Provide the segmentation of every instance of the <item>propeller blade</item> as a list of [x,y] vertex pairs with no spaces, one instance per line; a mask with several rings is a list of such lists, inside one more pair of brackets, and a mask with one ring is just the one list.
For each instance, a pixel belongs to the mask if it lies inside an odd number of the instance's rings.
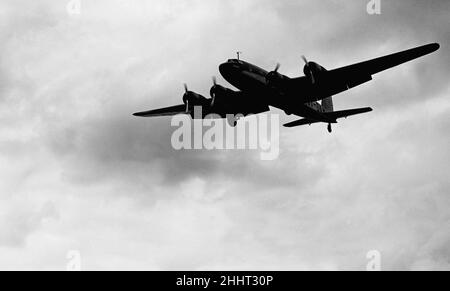
[[304,55],[302,55],[302,58],[305,63],[306,68],[308,68],[310,75],[312,85],[313,84],[315,84],[315,80],[313,72],[310,69],[309,63],[308,61]]
[[280,63],[277,63],[274,71],[277,72],[280,67]]
[[211,100],[210,106],[214,106],[216,94],[215,93],[215,89],[217,85],[217,80],[215,76],[212,77],[213,84],[213,88],[211,90],[212,99]]
[[308,65],[308,62],[305,56],[303,54],[302,56],[302,60],[306,63],[304,64]]
[[188,113],[189,111],[189,102],[190,101],[186,100],[186,111],[184,112]]
[[186,83],[184,83],[185,94],[186,93],[188,93],[188,87]]

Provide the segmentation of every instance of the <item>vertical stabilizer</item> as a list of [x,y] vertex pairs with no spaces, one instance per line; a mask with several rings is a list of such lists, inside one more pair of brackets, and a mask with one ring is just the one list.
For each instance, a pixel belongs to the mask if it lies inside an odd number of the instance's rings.
[[333,103],[332,96],[328,97],[323,99],[321,104],[325,111],[326,112],[332,112],[334,111],[333,107]]

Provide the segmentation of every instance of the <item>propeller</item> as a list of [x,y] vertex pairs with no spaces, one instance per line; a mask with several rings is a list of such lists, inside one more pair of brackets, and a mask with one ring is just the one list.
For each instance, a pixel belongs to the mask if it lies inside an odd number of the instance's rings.
[[278,70],[280,67],[280,63],[277,63],[275,68],[274,72],[278,72]]
[[304,61],[306,65],[308,65],[308,61],[304,55],[301,56],[301,57],[303,61]]
[[267,72],[266,79],[266,83],[269,84],[270,84],[273,79],[275,79],[278,74],[278,71],[280,67],[280,63],[277,63],[274,70],[268,73]]
[[308,61],[304,55],[302,55],[302,59],[305,63],[305,66],[310,73],[311,81],[313,85],[315,82],[314,76],[312,70],[311,72],[310,66]]
[[189,100],[188,96],[189,92],[188,87],[186,83],[184,83],[184,87],[185,93],[183,97],[184,100],[186,104],[186,108],[185,112],[188,113],[189,111]]
[[216,95],[215,90],[214,90],[217,85],[217,81],[215,76],[212,77],[213,84],[213,88],[212,93],[213,93],[212,95],[211,106],[214,106],[215,102],[215,99]]

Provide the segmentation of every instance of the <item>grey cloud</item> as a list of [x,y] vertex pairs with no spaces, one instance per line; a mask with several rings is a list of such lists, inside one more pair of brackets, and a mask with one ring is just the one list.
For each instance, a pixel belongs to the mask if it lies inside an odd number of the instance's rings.
[[[33,178],[38,179],[37,204],[28,212],[15,212],[8,202],[2,203],[9,215],[1,229],[9,229],[0,239],[1,244],[35,250],[35,246],[25,244],[29,235],[45,241],[47,232],[60,239],[54,246],[60,248],[79,243],[93,268],[112,267],[100,259],[104,253],[113,254],[119,267],[130,268],[136,266],[171,269],[193,269],[226,267],[241,268],[364,269],[366,251],[375,248],[381,250],[386,269],[448,268],[448,238],[444,231],[448,224],[448,111],[425,113],[421,107],[426,100],[447,106],[443,97],[448,89],[448,39],[445,30],[449,6],[445,1],[403,3],[399,1],[384,3],[382,16],[370,16],[365,13],[365,1],[308,3],[263,1],[238,3],[220,1],[207,4],[195,1],[175,7],[160,2],[140,15],[139,6],[122,8],[112,2],[89,2],[80,18],[68,18],[62,5],[47,2],[22,10],[29,3],[9,1],[8,24],[0,29],[0,37],[6,44],[0,51],[0,86],[2,109],[0,149],[2,162],[22,157],[19,162],[11,163],[16,180],[2,181],[0,189],[8,189],[26,198],[21,187],[34,190]],[[300,74],[302,64],[299,57],[303,54],[329,68],[434,41],[442,43],[440,52],[378,76],[370,84],[335,97],[337,108],[372,105],[376,111],[364,117],[347,120],[336,126],[334,135],[328,135],[320,125],[292,130],[282,129],[280,159],[270,162],[259,161],[258,152],[174,151],[170,145],[171,128],[168,119],[140,119],[130,116],[133,112],[180,102],[183,82],[204,95],[211,85],[210,76],[217,75],[217,64],[232,56],[235,50],[243,50],[245,59],[269,69],[279,60],[282,64],[281,70],[293,76]],[[61,225],[49,229],[42,221],[49,217],[58,217]],[[55,213],[39,208],[46,201],[54,201]],[[8,170],[0,167],[0,172],[9,177]],[[189,184],[198,180],[201,187]],[[139,258],[135,257],[136,250],[142,251]]]
[[[433,42],[441,43],[441,50],[432,55],[405,65],[411,70],[404,72],[400,67],[375,76],[373,81],[355,90],[341,94],[338,98],[347,96],[348,100],[336,101],[340,104],[370,104],[381,110],[403,106],[407,104],[419,102],[443,92],[448,88],[448,69],[447,65],[450,61],[450,54],[446,48],[450,45],[447,33],[440,28],[447,25],[450,7],[446,1],[431,1],[429,5],[424,5],[415,1],[405,6],[399,1],[390,1],[382,4],[382,15],[371,16],[366,13],[366,2],[362,1],[354,2],[337,3],[333,1],[323,1],[313,7],[300,3],[291,3],[287,5],[276,5],[281,18],[286,21],[285,28],[291,30],[290,34],[301,47],[297,53],[297,68],[291,68],[293,62],[286,64],[288,72],[293,71],[301,72],[300,68],[299,55],[305,53],[329,69],[388,54],[416,46]],[[311,22],[298,22],[299,17],[307,18],[312,15],[321,15],[321,17],[312,17]]]
[[5,246],[18,248],[24,246],[29,235],[30,235],[34,232],[38,231],[41,226],[46,220],[53,219],[57,219],[59,215],[54,205],[49,201],[36,211],[28,209],[23,209],[24,205],[19,205],[6,212],[2,213],[0,227],[2,230],[0,236],[0,246]]

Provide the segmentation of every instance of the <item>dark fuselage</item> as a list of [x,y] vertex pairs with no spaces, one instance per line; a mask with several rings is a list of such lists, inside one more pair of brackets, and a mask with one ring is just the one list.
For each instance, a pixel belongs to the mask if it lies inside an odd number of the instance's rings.
[[283,94],[267,86],[266,76],[269,72],[257,66],[241,60],[233,59],[229,59],[227,62],[223,63],[219,66],[219,70],[224,79],[240,90],[254,93],[262,99],[269,105],[280,109],[289,112],[289,108],[307,106],[319,112],[323,112],[324,111],[319,102],[302,102],[301,92],[296,92],[297,98],[291,98],[295,96]]

